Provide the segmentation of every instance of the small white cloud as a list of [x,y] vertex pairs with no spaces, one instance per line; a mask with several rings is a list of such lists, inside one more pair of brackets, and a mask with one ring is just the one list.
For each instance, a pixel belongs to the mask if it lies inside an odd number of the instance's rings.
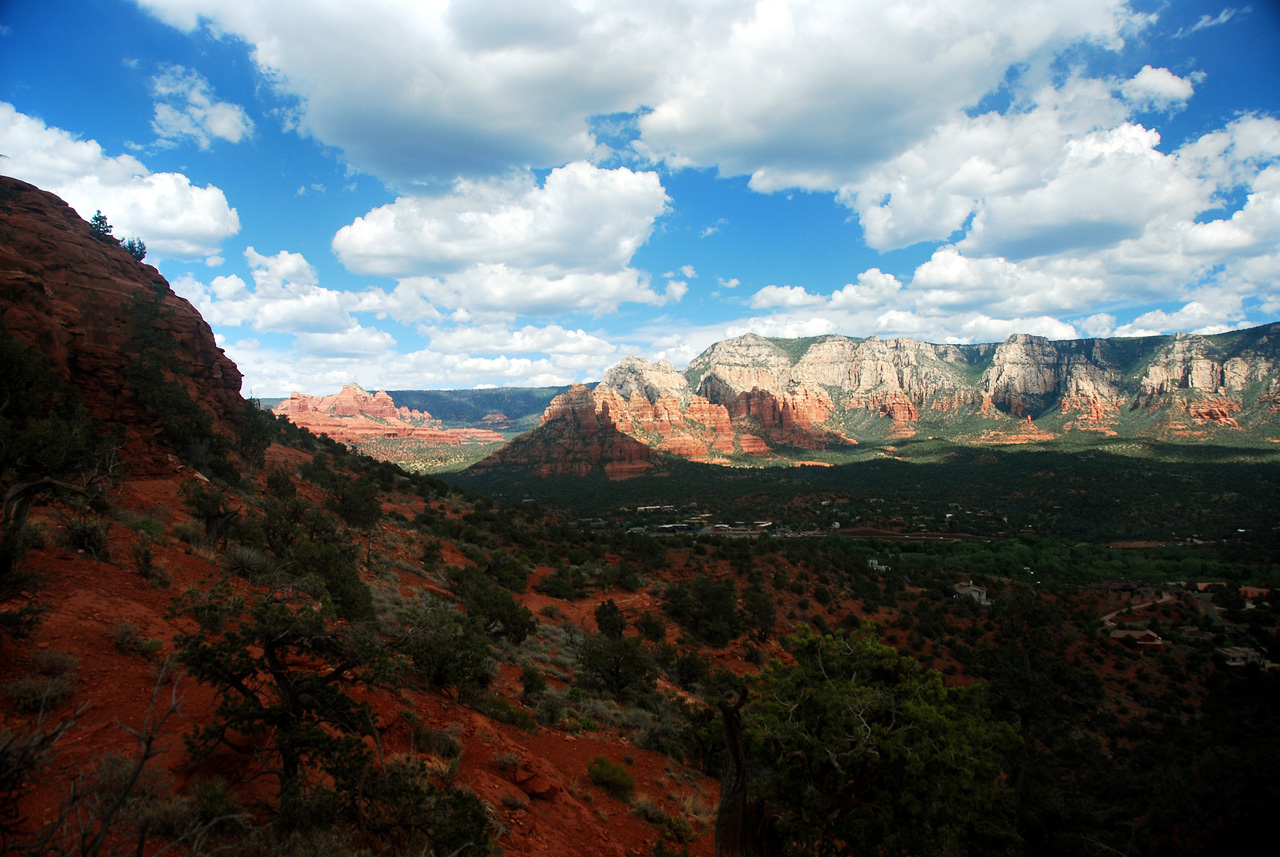
[[664,303],[669,302],[679,303],[688,291],[688,286],[686,282],[679,280],[672,280],[667,284]]
[[737,277],[726,280],[722,278],[717,278],[718,285],[722,288],[735,289],[741,284],[739,279]]
[[774,307],[793,307],[812,306],[823,302],[824,298],[820,295],[810,294],[803,287],[768,285],[761,289],[751,298],[750,306],[755,309],[760,309]]
[[1116,319],[1114,315],[1107,313],[1096,313],[1077,322],[1077,326],[1090,337],[1103,338],[1112,336],[1116,326]]
[[832,294],[828,303],[828,308],[842,310],[858,310],[885,305],[897,297],[903,286],[893,275],[886,274],[876,267],[859,274],[857,284],[849,284]]
[[527,270],[550,265],[562,271],[614,271],[628,264],[636,250],[647,241],[657,217],[663,214],[669,201],[656,172],[600,168],[581,161],[553,169],[540,187],[531,171],[519,171],[501,180],[481,181],[458,180],[450,193],[439,197],[411,196],[373,210],[336,232],[332,248],[346,267],[358,273],[400,276],[447,273],[476,264],[498,264]]
[[1251,7],[1246,7],[1242,10],[1232,7],[1226,7],[1216,16],[1202,14],[1196,23],[1189,28],[1181,28],[1174,34],[1174,38],[1184,38],[1198,31],[1225,24],[1234,18],[1237,13],[1248,13],[1252,11]]
[[1177,76],[1166,68],[1155,68],[1148,64],[1132,78],[1121,85],[1121,92],[1128,101],[1140,109],[1151,110],[1170,110],[1176,107],[1183,107],[1194,94],[1193,80]]
[[681,267],[680,270],[684,277],[688,279],[692,279],[697,277],[694,265],[687,264]]
[[660,294],[651,288],[646,275],[630,267],[633,254],[647,241],[657,217],[665,212],[668,199],[655,171],[635,172],[626,168],[602,169],[581,161],[552,170],[540,187],[530,171],[521,171],[499,181],[457,181],[450,193],[440,197],[400,197],[395,203],[375,209],[337,232],[332,247],[345,266],[356,272],[396,276],[420,300],[446,311],[464,308],[473,313],[502,316],[517,314],[547,316],[571,311],[610,312],[623,302],[662,304],[682,297],[680,288]]
[[[255,283],[252,289],[237,275],[215,277],[207,286],[188,273],[172,282],[175,292],[190,301],[212,325],[235,327],[245,325],[262,332],[340,334],[358,329],[359,325],[350,314],[351,306],[359,300],[355,295],[323,288],[319,285],[315,271],[301,254],[282,251],[272,256],[264,256],[250,246],[244,253]],[[323,339],[308,340],[321,344]]]
[[720,231],[723,226],[727,225],[728,221],[724,217],[717,220],[715,224],[704,227],[699,234],[699,238],[706,238]]
[[425,331],[431,339],[431,350],[445,354],[481,353],[486,354],[527,354],[538,353],[567,356],[589,356],[594,361],[602,361],[618,349],[607,340],[580,329],[570,330],[557,325],[542,327],[527,325],[515,331],[504,325],[483,325],[446,329],[429,329]]
[[300,333],[295,338],[295,348],[301,355],[316,355],[328,358],[371,358],[393,354],[397,343],[391,335],[378,329],[366,328],[357,325],[349,329],[326,333]]
[[283,250],[270,258],[259,253],[250,245],[244,252],[245,260],[251,268],[254,279],[259,288],[276,289],[284,288],[286,284],[307,285],[315,285],[318,281],[316,271],[301,254],[288,252]]
[[1155,333],[1164,334],[1187,331],[1203,334],[1219,333],[1240,326],[1243,314],[1238,298],[1219,295],[1209,296],[1209,302],[1193,299],[1171,314],[1159,309],[1141,314],[1131,322],[1116,329],[1114,336],[1141,336]]
[[252,136],[255,125],[241,106],[226,101],[216,101],[212,87],[206,79],[196,71],[176,65],[168,67],[152,79],[152,93],[156,100],[152,128],[158,137],[157,146],[174,146],[187,141],[193,142],[202,149],[208,149],[215,138],[235,143]]

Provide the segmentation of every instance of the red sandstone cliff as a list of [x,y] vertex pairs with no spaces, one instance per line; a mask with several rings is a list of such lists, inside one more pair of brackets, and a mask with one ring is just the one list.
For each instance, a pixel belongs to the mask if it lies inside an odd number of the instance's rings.
[[272,411],[317,434],[323,433],[340,442],[349,443],[375,438],[410,438],[443,445],[458,445],[472,443],[499,443],[505,441],[502,435],[490,429],[446,429],[427,412],[396,406],[391,396],[383,390],[371,395],[357,384],[347,384],[339,393],[316,397],[294,392]]
[[520,437],[472,468],[479,471],[512,469],[529,471],[540,476],[583,476],[593,473],[602,473],[613,479],[625,479],[648,471],[653,465],[653,455],[649,446],[621,431],[613,416],[621,397],[615,392],[597,401],[592,390],[577,383],[569,391],[556,397],[546,409],[541,427]]
[[153,418],[126,392],[125,371],[133,357],[122,350],[131,335],[127,309],[133,296],[163,292],[163,313],[157,327],[179,342],[174,357],[180,368],[179,378],[197,404],[214,416],[214,429],[226,433],[244,402],[240,395],[242,373],[217,345],[210,327],[188,302],[174,294],[155,268],[136,261],[118,244],[98,239],[84,220],[60,198],[14,178],[0,177],[0,311],[12,336],[47,355],[55,371],[75,384],[93,417],[132,428],[126,453],[135,469],[166,459],[167,453],[155,444]]

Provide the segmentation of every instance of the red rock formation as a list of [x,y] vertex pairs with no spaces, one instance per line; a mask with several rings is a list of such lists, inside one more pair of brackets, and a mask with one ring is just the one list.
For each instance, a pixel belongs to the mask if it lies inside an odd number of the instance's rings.
[[685,416],[687,420],[699,423],[714,433],[721,435],[732,435],[732,428],[728,409],[721,405],[710,403],[706,398],[699,396],[693,396]]
[[373,438],[411,438],[431,443],[453,446],[472,443],[499,443],[505,440],[501,434],[487,429],[446,429],[428,413],[395,405],[393,400],[384,390],[371,395],[356,384],[348,384],[337,394],[315,397],[295,392],[274,409],[274,413],[285,416],[292,422],[318,434],[323,433],[340,442],[352,443]]
[[1078,420],[1096,423],[1104,423],[1111,422],[1114,418],[1118,407],[1116,403],[1107,401],[1097,396],[1064,396],[1059,403],[1059,409],[1062,414],[1075,413]]
[[126,392],[125,371],[133,358],[122,349],[131,335],[128,308],[134,296],[161,293],[163,316],[156,326],[179,342],[173,359],[179,364],[179,378],[197,404],[213,415],[215,431],[229,432],[235,415],[245,404],[240,395],[241,372],[216,344],[210,327],[188,302],[174,294],[156,268],[135,261],[118,243],[99,241],[85,221],[61,199],[24,182],[0,176],[0,191],[5,196],[0,209],[0,228],[7,236],[0,244],[0,305],[6,327],[15,338],[47,355],[54,370],[77,386],[89,412],[99,419],[132,427],[126,454],[136,471],[166,463],[168,453],[155,445],[153,417]]
[[1188,403],[1188,409],[1191,416],[1199,423],[1212,423],[1222,426],[1239,427],[1238,423],[1232,414],[1238,413],[1241,409],[1239,404],[1232,400],[1221,397],[1214,398]]
[[570,390],[554,398],[545,411],[539,429],[521,436],[483,461],[473,466],[473,470],[504,469],[529,470],[540,476],[582,476],[601,471],[611,479],[625,479],[647,471],[653,466],[651,447],[620,431],[612,414],[621,407],[625,412],[625,403],[615,391],[597,398],[589,387],[576,383]]
[[513,426],[511,419],[504,414],[500,413],[491,413],[485,415],[480,421],[480,425],[485,428],[495,431],[505,431],[510,430]]
[[883,416],[888,417],[897,422],[914,422],[919,420],[919,413],[914,403],[902,393],[891,393],[880,398],[874,404],[874,408]]

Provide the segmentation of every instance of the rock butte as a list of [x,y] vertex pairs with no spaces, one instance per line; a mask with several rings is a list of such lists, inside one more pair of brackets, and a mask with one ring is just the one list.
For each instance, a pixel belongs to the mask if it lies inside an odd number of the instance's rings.
[[[428,413],[403,407],[397,407],[390,395],[383,390],[371,395],[357,384],[346,384],[338,394],[315,397],[294,392],[272,411],[286,417],[292,422],[317,434],[323,433],[340,442],[349,443],[375,438],[411,438],[444,445],[502,443],[506,438],[490,428],[460,428],[446,429]],[[499,414],[484,418],[492,425],[501,426],[505,419]]]

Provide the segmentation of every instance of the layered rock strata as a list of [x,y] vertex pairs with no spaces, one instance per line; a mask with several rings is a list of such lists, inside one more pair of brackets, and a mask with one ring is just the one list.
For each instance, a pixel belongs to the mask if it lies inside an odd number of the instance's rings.
[[596,389],[578,388],[552,402],[542,418],[545,426],[572,412],[579,421],[590,410],[596,425],[627,435],[654,449],[698,460],[720,461],[729,455],[772,455],[781,447],[818,450],[853,443],[857,435],[905,438],[927,424],[944,434],[961,425],[963,435],[978,443],[1042,441],[1072,430],[1114,434],[1126,431],[1185,439],[1189,423],[1206,429],[1239,430],[1247,423],[1266,426],[1280,409],[1276,372],[1280,324],[1217,336],[1181,335],[1140,339],[1055,341],[1019,333],[998,344],[961,345],[825,336],[809,340],[773,340],[751,334],[713,344],[680,373],[670,364],[629,357],[608,371]]

